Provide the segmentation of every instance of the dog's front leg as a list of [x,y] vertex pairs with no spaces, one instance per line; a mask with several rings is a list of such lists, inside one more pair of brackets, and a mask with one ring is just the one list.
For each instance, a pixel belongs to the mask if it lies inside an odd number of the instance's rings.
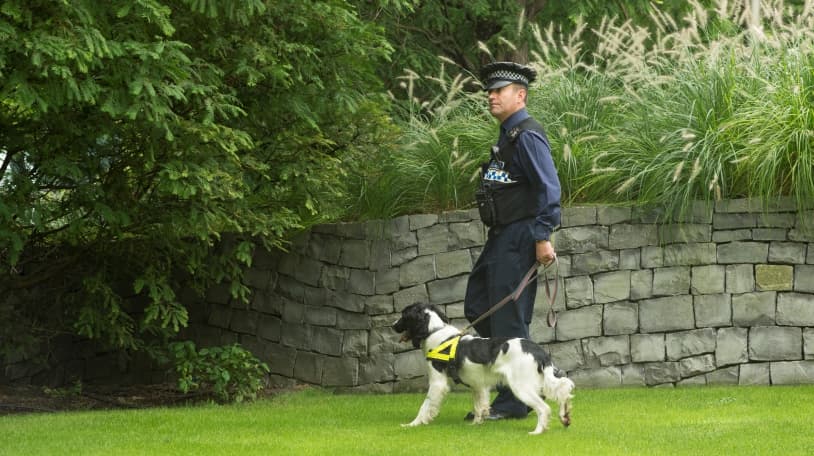
[[489,415],[490,407],[489,403],[490,393],[490,387],[473,387],[472,391],[473,393],[473,412],[474,417],[473,424],[481,424],[486,416]]
[[447,376],[430,367],[429,372],[429,386],[427,395],[415,419],[411,422],[401,426],[416,426],[430,423],[438,414],[444,397],[449,390],[449,385]]

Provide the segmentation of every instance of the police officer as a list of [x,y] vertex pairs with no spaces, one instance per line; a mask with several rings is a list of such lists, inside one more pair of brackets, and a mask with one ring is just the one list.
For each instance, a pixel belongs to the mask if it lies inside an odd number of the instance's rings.
[[[483,165],[480,187],[477,193],[481,218],[489,228],[487,241],[469,277],[465,298],[465,314],[470,323],[506,296],[513,292],[527,272],[535,263],[548,264],[555,260],[556,253],[550,241],[551,233],[560,223],[560,184],[551,154],[550,144],[542,127],[527,113],[526,106],[529,84],[536,79],[536,71],[531,67],[512,62],[496,62],[486,65],[481,72],[481,79],[488,96],[490,114],[501,122],[499,141],[492,149],[490,160]],[[516,302],[510,302],[474,327],[481,337],[528,337],[536,293],[536,286],[527,286]],[[488,419],[525,418],[528,413],[527,407],[515,397],[508,388],[498,388],[498,395],[492,403]]]

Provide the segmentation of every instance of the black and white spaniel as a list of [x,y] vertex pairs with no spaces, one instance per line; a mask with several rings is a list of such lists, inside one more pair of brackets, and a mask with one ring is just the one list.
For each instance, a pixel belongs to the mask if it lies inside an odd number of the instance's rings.
[[415,304],[404,309],[400,318],[393,326],[395,331],[402,334],[401,342],[412,341],[414,348],[421,348],[428,362],[429,387],[427,395],[415,419],[404,426],[414,426],[430,423],[438,414],[443,398],[450,388],[450,379],[472,387],[474,404],[474,424],[480,424],[489,413],[490,389],[497,384],[507,385],[518,399],[536,412],[538,418],[536,427],[530,434],[541,434],[548,426],[551,410],[543,398],[554,399],[559,405],[559,419],[567,427],[570,423],[572,392],[575,386],[572,380],[554,375],[558,370],[552,363],[549,355],[537,344],[527,339],[515,338],[481,338],[468,335],[460,336],[460,330],[449,324],[447,317],[435,305]]

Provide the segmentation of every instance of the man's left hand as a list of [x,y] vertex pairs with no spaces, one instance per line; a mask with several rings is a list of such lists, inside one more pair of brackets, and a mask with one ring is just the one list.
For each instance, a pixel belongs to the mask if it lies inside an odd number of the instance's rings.
[[536,257],[537,261],[543,265],[547,265],[554,261],[556,257],[556,253],[551,243],[548,240],[536,241]]

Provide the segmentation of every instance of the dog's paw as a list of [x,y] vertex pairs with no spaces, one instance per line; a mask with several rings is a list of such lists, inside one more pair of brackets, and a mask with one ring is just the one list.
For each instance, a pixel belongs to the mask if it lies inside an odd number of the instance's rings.
[[410,427],[415,427],[423,424],[425,424],[417,420],[414,420],[413,422],[401,424],[401,427],[405,428]]

